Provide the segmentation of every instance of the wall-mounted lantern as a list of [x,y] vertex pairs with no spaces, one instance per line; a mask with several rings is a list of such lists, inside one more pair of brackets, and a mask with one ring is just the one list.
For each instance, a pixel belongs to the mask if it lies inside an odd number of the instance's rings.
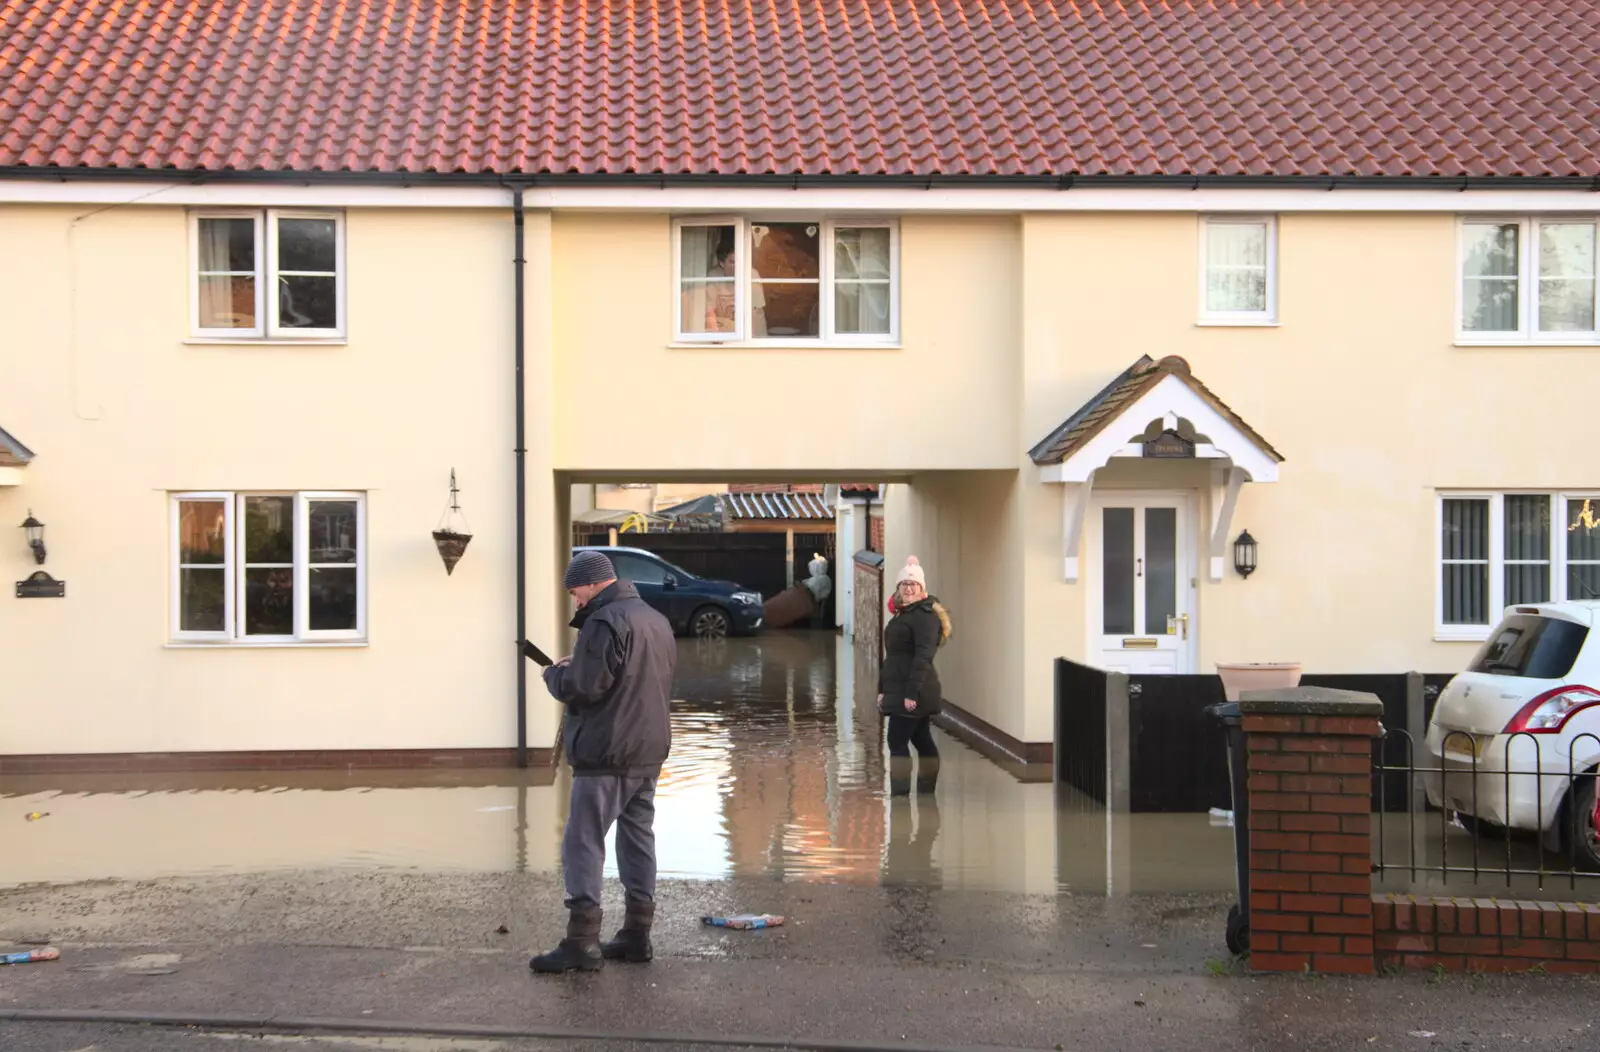
[[[449,504],[438,528],[433,531],[432,536],[446,568],[447,575],[452,575],[454,567],[463,555],[472,537],[470,528],[460,510],[455,472],[452,467],[450,478],[450,493]],[[459,530],[455,528],[458,520],[461,526]]]
[[45,564],[47,553],[43,538],[44,530],[44,524],[36,519],[30,509],[27,517],[20,527],[25,531],[27,543],[33,554],[36,564]]
[[1242,578],[1247,578],[1257,569],[1258,544],[1248,531],[1244,529],[1234,543],[1234,561],[1235,569]]

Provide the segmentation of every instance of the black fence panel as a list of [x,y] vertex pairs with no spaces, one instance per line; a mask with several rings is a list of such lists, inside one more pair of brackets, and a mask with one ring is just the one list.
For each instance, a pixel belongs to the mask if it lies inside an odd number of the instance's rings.
[[1204,709],[1225,700],[1220,678],[1214,675],[1151,675],[1129,677],[1130,808],[1134,812],[1202,812],[1214,807],[1232,809],[1223,723]]
[[[644,549],[700,577],[730,581],[769,598],[783,591],[788,585],[786,562],[788,541],[783,533],[714,533],[691,532],[687,533],[631,533],[619,535],[619,546]],[[591,544],[606,545],[609,534],[591,534]]]
[[[1129,677],[1129,802],[1132,812],[1195,812],[1232,807],[1222,724],[1204,709],[1225,699],[1218,675],[1150,675]],[[1069,738],[1092,712],[1098,719],[1096,733],[1104,731],[1103,672],[1059,660],[1057,666],[1057,760],[1063,779],[1081,787],[1079,780],[1092,780],[1097,799],[1103,798],[1104,757],[1096,751],[1087,774],[1082,773],[1090,761],[1081,744]],[[1300,685],[1370,693],[1382,701],[1384,728],[1411,733],[1419,750],[1415,763],[1425,763],[1426,723],[1452,674],[1422,675],[1424,726],[1409,727],[1408,675],[1399,674],[1303,674]],[[1381,788],[1374,776],[1372,807],[1400,813],[1408,807],[1406,774],[1398,768],[1412,761],[1395,753],[1376,760],[1393,766],[1382,775],[1388,780]],[[1080,696],[1087,692],[1079,685],[1095,674],[1101,676],[1092,710],[1083,709]],[[1390,742],[1405,740],[1405,734],[1390,736]],[[1375,755],[1383,743],[1374,743]]]
[[1056,729],[1055,768],[1057,778],[1098,801],[1105,801],[1107,744],[1107,673],[1103,670],[1057,658],[1055,672]]

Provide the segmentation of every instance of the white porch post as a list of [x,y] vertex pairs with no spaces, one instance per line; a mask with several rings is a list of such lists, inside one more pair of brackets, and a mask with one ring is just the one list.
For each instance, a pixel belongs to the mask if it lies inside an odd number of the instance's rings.
[[1213,466],[1212,471],[1212,522],[1209,557],[1209,579],[1213,582],[1221,581],[1224,575],[1229,533],[1240,490],[1247,477],[1246,472],[1237,466]]
[[1062,542],[1064,581],[1068,583],[1077,583],[1080,575],[1080,556],[1082,531],[1093,485],[1093,472],[1085,481],[1061,483],[1063,527]]

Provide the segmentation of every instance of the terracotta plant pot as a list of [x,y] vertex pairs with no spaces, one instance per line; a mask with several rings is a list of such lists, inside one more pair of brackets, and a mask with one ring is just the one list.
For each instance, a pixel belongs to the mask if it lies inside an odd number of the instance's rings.
[[1298,662],[1265,662],[1261,663],[1220,663],[1216,666],[1221,679],[1227,701],[1238,701],[1242,692],[1247,691],[1297,687],[1300,681],[1303,666]]

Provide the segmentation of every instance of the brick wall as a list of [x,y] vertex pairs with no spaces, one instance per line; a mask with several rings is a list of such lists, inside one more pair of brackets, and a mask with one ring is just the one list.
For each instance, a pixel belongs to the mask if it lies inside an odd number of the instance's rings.
[[1321,713],[1287,714],[1288,705],[1245,702],[1243,722],[1247,754],[1251,969],[1257,971],[1373,974],[1379,966],[1481,972],[1547,971],[1553,973],[1600,974],[1600,905],[1483,898],[1451,898],[1372,893],[1371,798],[1372,741],[1381,733],[1377,716],[1331,716]]
[[1370,792],[1372,740],[1381,733],[1377,716],[1352,718],[1315,715],[1245,715],[1248,754],[1251,968],[1258,971],[1307,971],[1367,974],[1374,973],[1373,910],[1371,895]]
[[885,521],[881,514],[869,516],[869,546],[871,550],[880,553],[885,552]]
[[735,483],[728,486],[729,493],[754,494],[794,493],[819,494],[824,493],[824,485],[820,483]]
[[1435,898],[1404,895],[1374,895],[1374,926],[1378,959],[1382,966],[1481,972],[1518,972],[1539,968],[1552,973],[1594,974],[1600,971],[1600,906],[1589,904],[1498,900],[1486,898]]
[[881,569],[852,563],[855,576],[854,595],[855,606],[854,613],[855,636],[856,644],[875,655],[881,652],[884,607],[883,576]]

